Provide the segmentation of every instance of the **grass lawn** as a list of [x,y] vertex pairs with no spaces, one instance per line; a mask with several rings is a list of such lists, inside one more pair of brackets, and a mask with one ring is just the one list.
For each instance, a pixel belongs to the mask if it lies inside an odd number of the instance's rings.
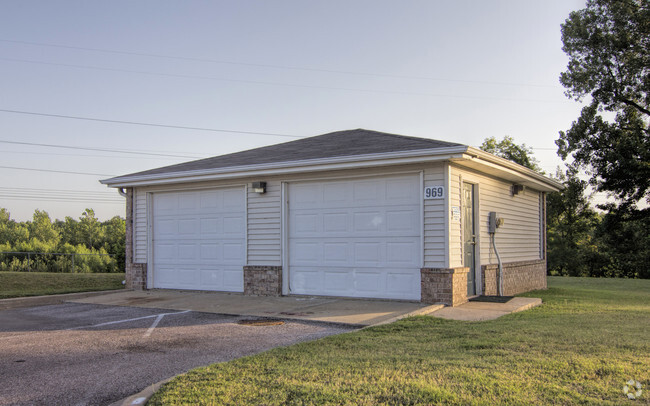
[[93,291],[119,289],[123,288],[122,282],[125,277],[125,273],[49,273],[27,272],[0,272],[0,299],[6,298],[32,296]]
[[[193,370],[163,386],[148,405],[312,405],[316,404],[383,405],[475,404],[480,405],[517,404],[650,404],[650,280],[605,279],[549,277],[549,290],[532,292],[527,296],[542,297],[545,304],[532,310],[484,322],[451,321],[424,316],[410,318],[394,323],[273,350],[257,355]],[[643,383],[643,394],[635,401],[628,400],[622,390],[626,380],[634,379]]]

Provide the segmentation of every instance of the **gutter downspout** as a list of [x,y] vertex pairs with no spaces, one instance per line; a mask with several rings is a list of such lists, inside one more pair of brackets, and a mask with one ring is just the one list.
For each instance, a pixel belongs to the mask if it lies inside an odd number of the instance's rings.
[[124,190],[124,188],[117,188],[118,193],[123,197],[127,198],[127,194]]

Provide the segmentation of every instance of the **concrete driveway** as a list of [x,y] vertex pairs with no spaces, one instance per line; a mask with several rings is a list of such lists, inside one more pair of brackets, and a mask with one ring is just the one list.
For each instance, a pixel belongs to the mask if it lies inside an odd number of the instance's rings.
[[123,291],[84,298],[71,300],[77,303],[96,304],[119,306],[133,306],[147,308],[158,308],[181,311],[186,310],[233,315],[244,315],[260,317],[273,317],[286,319],[345,324],[358,327],[362,327],[391,322],[407,316],[429,314],[444,307],[443,305],[430,305],[414,302],[317,297],[286,296],[282,297],[264,297],[246,296],[234,293],[163,290],[150,290],[146,291]]
[[251,318],[183,310],[104,305],[81,303],[66,303],[55,305],[13,309],[0,311],[0,405],[106,405],[136,393],[150,385],[197,367],[257,353],[276,347],[319,338],[348,331],[353,328],[334,324],[287,321],[280,325],[259,326],[243,325],[238,322]]

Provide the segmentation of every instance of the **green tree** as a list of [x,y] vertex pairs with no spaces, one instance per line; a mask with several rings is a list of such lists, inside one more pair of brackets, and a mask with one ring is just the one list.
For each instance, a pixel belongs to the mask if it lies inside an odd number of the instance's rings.
[[104,240],[103,238],[103,247],[108,253],[113,254],[118,268],[124,273],[125,261],[125,219],[118,216],[115,216],[109,220],[102,223]]
[[77,234],[78,234],[79,222],[70,216],[66,216],[63,221],[59,220],[55,220],[55,227],[61,235],[61,244],[67,243],[71,245],[77,245],[81,243],[80,239]]
[[585,9],[572,12],[562,27],[563,50],[569,57],[568,69],[560,75],[560,81],[565,88],[567,97],[580,101],[588,95],[589,103],[582,110],[581,115],[567,132],[561,132],[556,142],[560,156],[565,160],[571,155],[576,165],[586,169],[591,175],[590,181],[599,191],[612,192],[617,198],[618,203],[607,206],[608,211],[614,209],[648,216],[648,209],[639,209],[637,204],[642,201],[650,202],[650,3],[646,0],[588,0]]
[[0,208],[0,245],[6,246],[1,250],[7,251],[11,251],[14,244],[18,242],[27,241],[29,238],[29,232],[27,228],[24,224],[18,223],[10,218],[10,213],[4,208]]
[[79,242],[90,248],[100,249],[103,237],[103,232],[101,224],[95,216],[94,210],[87,208],[80,218],[77,228],[77,237],[79,238]]
[[521,165],[540,173],[544,173],[541,168],[537,159],[532,156],[533,152],[532,149],[523,144],[519,145],[515,143],[513,138],[509,136],[505,136],[502,141],[497,141],[495,137],[486,138],[479,148],[485,151],[506,159],[510,160]]
[[33,221],[28,224],[30,240],[36,240],[40,241],[39,246],[43,246],[42,243],[49,244],[56,246],[60,240],[60,233],[54,228],[49,215],[46,211],[43,211],[36,209],[33,215]]
[[589,198],[586,192],[588,183],[577,176],[578,171],[576,167],[569,167],[565,174],[558,168],[555,178],[563,183],[564,189],[555,193],[550,193],[547,197],[547,252],[549,273],[555,274],[577,276],[591,276],[598,265],[597,257],[599,250],[594,237],[594,233],[600,218],[596,212],[590,207]]

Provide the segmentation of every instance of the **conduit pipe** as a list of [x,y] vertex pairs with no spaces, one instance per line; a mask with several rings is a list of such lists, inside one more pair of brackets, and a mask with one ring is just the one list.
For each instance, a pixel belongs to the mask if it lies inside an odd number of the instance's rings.
[[501,259],[497,248],[495,242],[495,233],[491,233],[491,242],[498,261],[498,272],[497,291],[497,295],[499,296],[503,296],[503,271]]

